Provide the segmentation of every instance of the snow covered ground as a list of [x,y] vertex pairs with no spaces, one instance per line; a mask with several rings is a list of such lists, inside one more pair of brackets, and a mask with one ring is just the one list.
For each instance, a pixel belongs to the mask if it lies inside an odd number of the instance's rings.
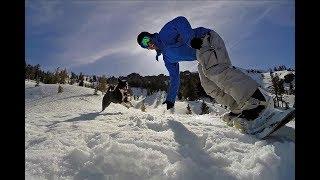
[[112,104],[103,112],[99,112],[101,108],[102,95],[93,95],[94,89],[63,84],[64,92],[57,95],[58,85],[52,85],[42,84],[38,87],[34,87],[35,83],[25,81],[25,179],[72,179],[119,180],[125,179],[136,180],[151,179],[155,180],[162,179],[197,180],[206,179],[253,179],[257,180],[282,179],[295,179],[295,148],[294,133],[295,125],[293,121],[268,140],[262,141],[241,133],[225,124],[219,117],[226,110],[216,104],[208,103],[211,113],[204,115],[199,115],[201,102],[189,102],[193,113],[187,116],[186,111],[187,102],[177,102],[175,111],[167,111],[161,103],[164,96],[161,92],[145,98],[146,112],[142,112],[139,108],[145,95],[141,92],[139,100],[133,103],[135,107],[128,109],[120,105]]

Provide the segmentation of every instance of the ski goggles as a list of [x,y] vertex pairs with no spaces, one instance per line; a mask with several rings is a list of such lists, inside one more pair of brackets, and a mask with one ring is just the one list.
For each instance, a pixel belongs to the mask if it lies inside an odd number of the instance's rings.
[[150,37],[146,36],[142,39],[141,44],[141,46],[144,48],[148,48],[149,44],[150,40],[151,41]]

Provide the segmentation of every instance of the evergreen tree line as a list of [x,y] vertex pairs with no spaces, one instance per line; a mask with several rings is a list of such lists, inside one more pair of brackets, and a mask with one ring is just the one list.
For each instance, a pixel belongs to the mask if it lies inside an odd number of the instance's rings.
[[185,71],[180,73],[180,89],[178,95],[178,99],[181,100],[187,100],[192,101],[200,99],[204,97],[206,97],[212,100],[214,99],[212,97],[207,95],[202,86],[200,81],[199,74],[196,72]]
[[[71,84],[71,85],[76,83],[81,86],[89,87],[102,92],[106,91],[109,85],[116,85],[119,79],[113,76],[108,77],[104,75],[100,76],[92,75],[94,76],[85,76],[88,78],[84,81],[84,76],[82,72],[78,75],[72,71],[69,77],[67,70],[63,69],[57,68],[55,72],[46,71],[42,71],[39,64],[33,66],[29,64],[25,64],[25,79],[33,80],[47,84]],[[192,101],[200,99],[206,97],[213,101],[214,99],[207,95],[201,85],[198,73],[196,72],[185,71],[180,73],[180,88],[178,94],[178,100],[188,100]],[[150,95],[156,92],[161,91],[166,91],[169,87],[169,77],[163,74],[160,74],[156,76],[142,76],[137,73],[132,73],[127,76],[121,76],[118,78],[127,80],[130,87],[143,88],[147,90],[147,94]],[[279,95],[285,93],[290,94],[294,94],[294,85],[293,87],[294,74],[288,74],[284,79],[280,79],[277,75],[273,75],[270,73],[272,76],[272,80],[274,93],[279,94]],[[283,65],[272,69],[276,70],[290,70]],[[290,84],[290,90],[285,92],[284,88],[284,83]],[[255,72],[259,73],[260,71],[256,70],[252,70],[249,72]]]
[[72,85],[76,83],[80,86],[83,86],[93,88],[100,91],[104,92],[107,90],[108,80],[106,76],[104,75],[100,77],[95,75],[91,76],[86,80],[90,83],[84,83],[84,77],[83,73],[77,74],[73,72],[69,75],[66,69],[60,70],[62,69],[58,68],[53,72],[48,71],[46,72],[42,70],[41,69],[39,64],[33,66],[29,64],[25,64],[25,79],[29,80],[33,80],[37,82],[37,86],[38,86],[40,81],[45,84],[68,84]]
[[40,82],[47,84],[54,84],[58,83],[61,84],[65,84],[68,77],[68,73],[67,73],[66,69],[60,70],[60,68],[56,68],[58,69],[54,72],[47,71],[47,72],[44,71],[40,69],[40,65],[38,64],[34,66],[33,66],[29,64],[25,66],[25,79],[38,81],[37,82],[37,83]]
[[[188,71],[183,71],[185,72],[180,72],[180,88],[178,94],[178,99],[181,100],[188,100],[192,101],[206,97],[210,98],[213,100],[210,96],[207,95],[201,85],[198,73],[196,73]],[[162,74],[155,76],[142,76],[137,73],[130,73],[126,78],[128,81],[129,86],[132,87],[143,88],[147,90],[147,95],[149,95],[159,91],[167,91],[169,87],[170,83],[169,77],[163,74]]]

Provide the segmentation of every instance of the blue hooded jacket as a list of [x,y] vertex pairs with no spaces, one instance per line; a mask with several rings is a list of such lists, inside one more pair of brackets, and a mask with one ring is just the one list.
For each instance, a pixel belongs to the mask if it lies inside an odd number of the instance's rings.
[[165,65],[169,73],[170,79],[170,86],[168,91],[166,100],[174,103],[180,86],[179,66],[178,62],[183,61],[192,61],[196,60],[196,50],[191,47],[190,42],[194,37],[199,38],[204,36],[212,30],[210,29],[200,27],[193,29],[191,28],[190,24],[186,18],[182,16],[179,16],[165,24],[159,33],[154,33],[152,39],[154,43],[158,48],[156,57],[158,61],[158,56],[162,54]]

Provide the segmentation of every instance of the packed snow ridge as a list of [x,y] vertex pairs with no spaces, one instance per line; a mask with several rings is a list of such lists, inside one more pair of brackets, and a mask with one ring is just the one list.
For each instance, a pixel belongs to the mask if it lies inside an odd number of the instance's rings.
[[[264,180],[275,179],[294,179],[295,161],[294,121],[290,123],[273,136],[266,140],[260,140],[246,134],[242,134],[235,129],[228,126],[221,120],[221,116],[226,110],[217,104],[206,101],[210,109],[210,114],[200,115],[201,101],[188,102],[184,101],[178,101],[174,111],[167,111],[161,103],[166,94],[160,92],[147,97],[144,91],[135,88],[134,93],[140,99],[132,101],[135,107],[129,109],[117,104],[112,104],[104,111],[100,113],[103,94],[93,95],[94,89],[70,85],[63,85],[64,92],[57,94],[58,84],[41,84],[36,88],[34,82],[25,81],[25,174],[26,179],[64,179],[125,180],[162,179],[169,180],[244,179]],[[193,114],[186,114],[186,107],[189,102]],[[143,99],[147,112],[139,110]]]

